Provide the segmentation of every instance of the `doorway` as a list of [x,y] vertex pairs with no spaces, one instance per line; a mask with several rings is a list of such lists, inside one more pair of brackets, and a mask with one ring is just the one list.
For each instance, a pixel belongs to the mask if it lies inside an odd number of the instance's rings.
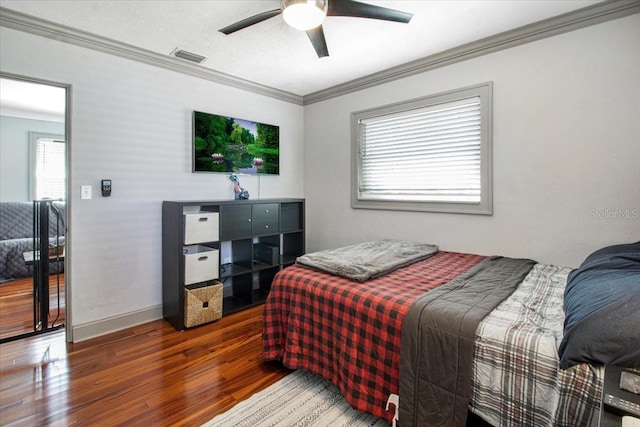
[[68,258],[66,254],[68,246],[68,207],[69,111],[70,89],[69,85],[4,73],[0,73],[0,343],[61,329],[69,324]]

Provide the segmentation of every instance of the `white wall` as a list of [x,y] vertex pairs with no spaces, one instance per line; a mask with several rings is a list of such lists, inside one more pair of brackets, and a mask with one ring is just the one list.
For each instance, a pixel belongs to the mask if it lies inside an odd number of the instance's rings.
[[[446,250],[533,258],[541,262],[577,266],[589,252],[603,245],[640,240],[640,14],[628,17],[491,54],[305,107],[305,195],[307,199],[307,250],[312,251],[376,238],[391,237],[432,242]],[[494,81],[493,152],[494,216],[364,210],[350,209],[350,114],[356,111],[485,82]]]
[[[119,317],[137,313],[157,313],[161,302],[161,201],[166,200],[233,199],[233,186],[227,175],[191,173],[192,110],[196,110],[280,125],[281,163],[279,176],[240,178],[253,197],[303,197],[303,110],[300,106],[76,46],[0,27],[0,68],[5,72],[72,84],[71,149],[70,239],[73,332],[90,330],[97,323],[111,321]],[[100,197],[99,185],[102,178],[113,179],[113,191],[110,198]],[[93,200],[80,200],[80,186],[93,185]]]
[[0,201],[31,201],[30,186],[30,159],[29,132],[35,132],[60,135],[64,138],[65,129],[63,123],[51,121],[29,119],[20,117],[14,117],[2,115],[0,119]]

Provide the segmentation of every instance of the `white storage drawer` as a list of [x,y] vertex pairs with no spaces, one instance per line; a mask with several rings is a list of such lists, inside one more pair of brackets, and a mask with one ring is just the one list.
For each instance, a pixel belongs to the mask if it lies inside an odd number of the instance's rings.
[[219,214],[216,212],[201,212],[199,213],[192,213],[184,214],[185,228],[184,244],[188,245],[192,244],[219,241]]
[[185,285],[212,280],[218,278],[219,272],[219,251],[213,248],[201,245],[194,245],[190,246],[185,246],[183,251],[184,263],[184,283]]

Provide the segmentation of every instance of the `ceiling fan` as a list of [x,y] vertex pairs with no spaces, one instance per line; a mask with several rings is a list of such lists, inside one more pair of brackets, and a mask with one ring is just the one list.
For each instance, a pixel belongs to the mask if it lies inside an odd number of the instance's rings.
[[306,32],[319,58],[329,56],[328,50],[322,26],[325,16],[337,16],[366,18],[406,23],[411,20],[413,14],[392,9],[359,2],[354,0],[281,0],[281,7],[277,9],[266,11],[242,20],[218,30],[227,35],[281,14],[286,22],[293,27]]

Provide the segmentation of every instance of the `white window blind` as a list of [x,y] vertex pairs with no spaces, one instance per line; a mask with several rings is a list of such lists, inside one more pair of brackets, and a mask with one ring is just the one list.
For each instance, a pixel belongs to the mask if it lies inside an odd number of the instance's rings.
[[354,153],[352,207],[357,208],[415,210],[468,213],[491,214],[491,82],[484,84],[354,113],[352,115]]
[[480,202],[480,97],[467,99],[369,119],[361,120],[361,144],[360,197],[384,197],[396,200],[417,200],[459,202]]
[[64,141],[45,138],[39,138],[36,140],[35,163],[35,195],[36,199],[65,199],[66,178],[65,169],[65,147],[66,145]]

